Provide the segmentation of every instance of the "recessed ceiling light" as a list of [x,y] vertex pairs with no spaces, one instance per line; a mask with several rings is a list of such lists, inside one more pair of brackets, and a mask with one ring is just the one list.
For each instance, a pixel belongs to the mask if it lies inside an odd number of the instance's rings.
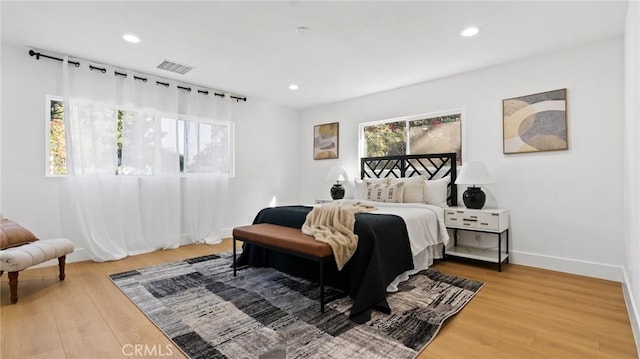
[[289,89],[293,91],[295,91],[299,89],[299,86],[295,84],[291,84],[290,86],[289,84]]
[[474,36],[478,34],[479,30],[477,27],[469,27],[465,29],[459,34],[464,37],[470,37]]
[[300,26],[296,28],[296,32],[297,31],[299,35],[304,36],[308,35],[311,31],[311,30],[309,27],[305,26]]
[[138,43],[141,41],[140,38],[135,35],[131,34],[126,34],[122,36],[125,41],[132,43]]

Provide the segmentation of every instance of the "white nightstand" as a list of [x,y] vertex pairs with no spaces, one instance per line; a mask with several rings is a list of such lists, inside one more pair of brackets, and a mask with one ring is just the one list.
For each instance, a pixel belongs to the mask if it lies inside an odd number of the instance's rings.
[[[446,249],[446,256],[452,256],[461,257],[491,262],[498,264],[498,271],[501,271],[501,265],[504,260],[508,264],[509,248],[509,211],[505,209],[482,209],[478,210],[461,207],[445,208],[445,226],[454,230],[454,247]],[[497,249],[488,249],[463,246],[458,246],[458,230],[492,233],[497,234],[498,245]],[[505,249],[502,248],[502,234],[506,232]]]

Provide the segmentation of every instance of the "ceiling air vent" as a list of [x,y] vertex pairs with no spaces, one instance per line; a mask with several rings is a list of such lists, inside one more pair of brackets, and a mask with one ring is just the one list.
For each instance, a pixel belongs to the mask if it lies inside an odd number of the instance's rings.
[[184,74],[193,69],[193,67],[176,63],[170,61],[164,60],[164,61],[156,67],[160,69],[177,73],[182,74]]

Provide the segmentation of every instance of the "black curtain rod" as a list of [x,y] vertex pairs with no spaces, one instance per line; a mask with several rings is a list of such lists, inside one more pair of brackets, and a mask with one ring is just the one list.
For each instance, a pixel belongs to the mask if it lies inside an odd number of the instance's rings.
[[[30,56],[35,56],[38,61],[41,57],[55,60],[60,61],[64,61],[64,59],[43,54],[39,52],[36,52],[32,49],[28,52]],[[90,71],[97,70],[106,73],[106,68],[97,67],[90,64],[89,67]],[[230,98],[236,100],[236,102],[242,101],[246,102],[248,98],[230,95]],[[166,82],[156,81],[156,85],[162,85],[166,87],[170,87],[170,83]],[[187,90],[185,91],[189,92],[193,91],[191,87],[185,87],[178,85],[177,86],[178,89]],[[127,77],[128,74],[116,71],[114,71],[114,76],[120,76]],[[72,61],[68,60],[68,64],[72,64],[76,67],[80,67],[80,62]],[[214,96],[224,98],[227,96],[223,93],[213,92]],[[140,80],[147,83],[147,78],[139,77],[134,75],[134,80]],[[197,92],[205,95],[209,95],[209,91],[203,90],[198,89]]]
[[89,67],[91,71],[96,70],[98,70],[102,72],[102,73],[106,73],[106,68],[102,68],[91,65],[89,65]]
[[[47,55],[37,52],[33,51],[35,50],[31,50],[28,52],[30,56],[36,56],[36,59],[39,60],[41,56],[42,57],[60,61],[64,61],[64,59],[59,58]],[[68,61],[69,64],[73,64],[75,67],[79,67],[80,66],[80,62],[70,61]]]
[[[206,95],[210,94],[209,93],[209,91],[199,89],[198,92],[199,93]],[[225,98],[225,94],[221,93],[219,93],[213,92],[214,96],[216,96],[220,97]]]

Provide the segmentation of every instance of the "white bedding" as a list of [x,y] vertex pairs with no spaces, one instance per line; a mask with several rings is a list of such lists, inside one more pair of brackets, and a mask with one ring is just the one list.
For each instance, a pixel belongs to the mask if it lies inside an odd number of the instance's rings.
[[449,240],[449,236],[444,223],[444,212],[443,208],[437,206],[418,203],[388,203],[363,200],[352,200],[344,199],[339,202],[348,203],[362,203],[376,207],[377,209],[370,213],[381,214],[390,214],[400,216],[405,221],[410,242],[411,249],[413,257],[414,269],[401,274],[387,287],[387,292],[394,292],[398,290],[397,285],[401,282],[407,280],[409,276],[427,268],[432,264],[434,258],[441,258],[442,254],[442,248],[440,244],[448,245]]

